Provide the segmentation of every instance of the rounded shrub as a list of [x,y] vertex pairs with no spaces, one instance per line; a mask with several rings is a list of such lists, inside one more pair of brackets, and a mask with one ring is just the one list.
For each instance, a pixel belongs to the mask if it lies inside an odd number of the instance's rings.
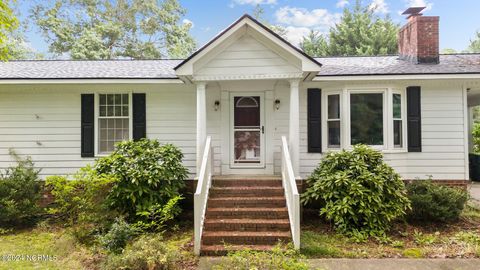
[[445,222],[457,220],[462,212],[469,197],[466,190],[459,188],[444,186],[433,183],[431,180],[418,180],[407,185],[408,198],[410,199],[412,207],[408,214],[408,218],[411,220],[438,222]]
[[344,150],[325,154],[319,165],[307,179],[307,188],[302,197],[302,201],[306,204],[316,201],[320,201],[320,215],[331,221],[339,232],[354,236],[363,235],[367,236],[382,235],[389,227],[392,221],[405,215],[410,206],[410,202],[406,195],[405,185],[398,174],[384,162],[382,154],[365,145],[355,145],[351,151]]
[[187,170],[182,163],[183,154],[178,148],[171,144],[162,145],[156,140],[143,139],[138,141],[126,141],[117,144],[115,151],[108,156],[98,159],[94,167],[98,174],[113,175],[117,180],[113,185],[109,195],[109,199],[113,208],[128,216],[131,219],[141,213],[150,212],[162,207],[174,198],[181,195],[181,190],[185,185],[184,181],[187,176]]

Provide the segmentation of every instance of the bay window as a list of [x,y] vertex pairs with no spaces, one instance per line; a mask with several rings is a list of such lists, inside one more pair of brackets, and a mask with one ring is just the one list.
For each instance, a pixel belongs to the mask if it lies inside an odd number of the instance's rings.
[[365,144],[380,150],[404,151],[406,148],[405,137],[405,96],[404,91],[396,90],[390,88],[380,89],[344,89],[341,91],[324,91],[324,108],[323,113],[324,147],[326,151],[343,148],[349,148],[353,145],[360,144]]

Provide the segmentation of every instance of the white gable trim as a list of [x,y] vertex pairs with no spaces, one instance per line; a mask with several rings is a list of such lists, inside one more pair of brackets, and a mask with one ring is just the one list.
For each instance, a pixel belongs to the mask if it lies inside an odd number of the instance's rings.
[[[314,59],[308,56],[272,32],[248,15],[245,15],[238,20],[218,35],[203,47],[176,67],[175,68],[177,76],[195,76],[194,71],[194,65],[199,62],[206,62],[206,60],[201,60],[214,50],[221,50],[232,44],[236,39],[245,33],[246,29],[250,28],[254,30],[253,32],[260,34],[259,37],[267,40],[283,51],[286,52],[294,58],[300,60],[301,65],[300,67],[302,72],[317,72],[320,70],[321,64]],[[232,39],[229,41],[226,39]],[[272,50],[276,50],[273,47]]]

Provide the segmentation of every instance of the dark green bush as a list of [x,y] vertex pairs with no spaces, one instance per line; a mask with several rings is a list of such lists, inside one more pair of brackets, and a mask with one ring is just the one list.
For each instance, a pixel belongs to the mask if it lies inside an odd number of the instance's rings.
[[113,186],[109,196],[111,206],[127,216],[130,221],[135,220],[142,220],[149,221],[145,212],[150,212],[164,207],[171,199],[181,195],[181,190],[185,185],[184,181],[187,176],[187,170],[182,163],[183,154],[178,148],[170,144],[162,145],[156,140],[143,139],[139,141],[130,141],[122,142],[116,145],[116,150],[108,156],[97,160],[95,167],[97,174],[111,175],[118,179]]
[[104,235],[99,237],[99,241],[102,246],[111,252],[116,253],[116,254],[121,253],[129,241],[135,237],[138,233],[138,230],[133,226],[127,223],[124,219],[120,218],[116,218],[114,223],[113,223],[111,228],[108,233]]
[[8,168],[0,176],[0,227],[10,227],[20,225],[26,225],[32,223],[41,211],[41,209],[38,205],[38,200],[40,199],[42,190],[38,177],[39,170],[35,169],[32,160],[28,158],[23,159],[18,156],[12,151],[9,153],[16,159],[17,165]]
[[66,221],[67,225],[90,224],[94,224],[102,228],[110,225],[117,213],[109,208],[107,199],[112,186],[116,181],[115,177],[104,175],[98,175],[90,166],[86,166],[73,176],[73,180],[63,176],[51,176],[46,178],[46,185],[51,191],[54,198],[54,202],[48,210],[49,213],[57,216],[62,220]]
[[453,221],[458,219],[469,197],[467,191],[463,189],[439,185],[433,183],[429,180],[418,180],[407,185],[408,198],[410,199],[412,205],[412,209],[408,214],[408,218],[411,220],[441,222]]
[[302,197],[303,203],[307,204],[313,201],[321,201],[320,215],[331,221],[339,232],[357,236],[361,234],[368,236],[383,235],[390,226],[392,221],[405,215],[410,206],[404,184],[399,175],[389,166],[383,160],[382,154],[364,145],[355,145],[351,151],[344,150],[325,154],[319,165],[306,181],[308,187]]

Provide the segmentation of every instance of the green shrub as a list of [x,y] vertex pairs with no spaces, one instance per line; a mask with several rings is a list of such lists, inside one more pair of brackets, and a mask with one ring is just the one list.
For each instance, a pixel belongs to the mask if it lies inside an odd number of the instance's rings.
[[310,269],[303,256],[300,255],[299,252],[291,248],[285,249],[280,246],[275,246],[271,252],[252,251],[247,249],[229,253],[228,256],[222,258],[218,264],[214,265],[212,269],[217,270],[239,270],[262,269],[272,269],[295,270]]
[[39,170],[36,170],[32,161],[29,157],[22,159],[12,151],[9,152],[15,159],[18,165],[7,168],[0,176],[0,227],[10,227],[18,225],[25,225],[33,222],[41,211],[40,207],[38,205],[38,200],[40,199],[42,191],[38,176]]
[[408,216],[410,220],[440,222],[453,221],[458,219],[468,200],[468,195],[467,191],[460,188],[456,188],[439,185],[433,183],[429,180],[419,180],[407,185],[408,196],[412,205],[412,211],[409,212]]
[[46,178],[46,184],[54,197],[54,204],[48,209],[48,213],[56,215],[67,222],[67,225],[77,225],[81,223],[92,223],[104,227],[109,225],[117,214],[113,211],[109,209],[107,202],[108,195],[112,186],[116,181],[115,177],[103,175],[98,175],[89,165],[84,168],[80,169],[78,173],[74,175],[73,179],[68,179],[62,176],[51,176]]
[[406,193],[404,184],[399,175],[389,166],[383,160],[382,154],[364,145],[355,145],[351,151],[344,150],[325,154],[319,165],[306,181],[308,187],[302,197],[303,203],[307,204],[316,200],[321,201],[320,215],[331,221],[338,231],[359,238],[359,233],[367,236],[382,235],[389,227],[392,221],[405,215],[410,206]]
[[115,176],[118,180],[113,186],[109,198],[114,209],[118,209],[121,213],[126,214],[129,219],[145,219],[145,212],[149,212],[162,207],[166,204],[173,198],[180,195],[180,191],[185,185],[184,181],[187,176],[187,170],[182,163],[183,154],[178,148],[170,144],[162,145],[156,140],[143,139],[139,141],[130,141],[122,142],[116,145],[116,150],[108,156],[97,160],[95,167],[97,174],[103,174]]
[[122,254],[116,255],[113,254],[108,256],[102,268],[115,270],[120,269],[170,269],[182,269],[181,265],[185,260],[185,256],[181,251],[179,246],[170,244],[160,235],[151,235],[147,234],[139,237],[125,248]]
[[473,128],[472,134],[473,142],[473,149],[475,153],[480,153],[480,123],[474,123]]
[[164,205],[157,204],[153,206],[147,211],[137,213],[137,217],[138,216],[143,218],[135,223],[135,226],[139,229],[143,231],[159,231],[163,229],[166,224],[180,214],[182,210],[178,202],[184,198],[181,196],[176,196],[172,198]]
[[121,253],[125,247],[127,243],[137,235],[138,231],[131,225],[127,223],[124,219],[120,218],[116,218],[111,228],[108,233],[104,235],[99,237],[99,241],[102,246],[111,252],[116,253]]

